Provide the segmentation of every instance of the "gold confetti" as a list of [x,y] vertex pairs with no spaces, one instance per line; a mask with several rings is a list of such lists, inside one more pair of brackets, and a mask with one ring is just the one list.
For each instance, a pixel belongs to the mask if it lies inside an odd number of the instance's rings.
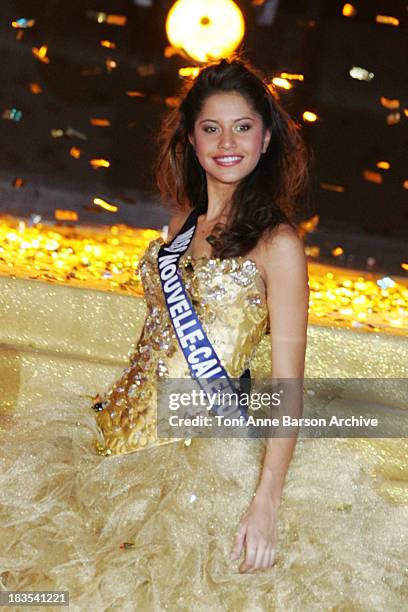
[[368,170],[364,170],[363,172],[363,176],[366,181],[375,183],[380,184],[383,182],[383,178],[381,174],[380,173]]
[[[33,278],[51,283],[90,288],[131,295],[143,295],[140,278],[136,273],[140,258],[150,241],[160,237],[160,232],[156,230],[135,228],[120,224],[110,226],[84,227],[63,224],[59,226],[43,223],[29,226],[17,218],[0,214],[0,273],[19,278]],[[324,265],[309,260],[310,310],[310,323],[315,324],[329,324],[352,329],[357,326],[363,331],[370,332],[381,331],[408,336],[408,283],[398,277],[392,283],[371,272],[362,273],[357,271]],[[400,269],[408,271],[408,262],[403,262]]]
[[281,78],[289,80],[293,80],[304,81],[304,74],[290,73],[283,72],[279,74]]
[[110,167],[110,163],[108,160],[104,159],[91,159],[90,162],[93,168],[97,169],[98,168],[104,167],[106,168]]
[[348,17],[353,17],[356,15],[357,11],[355,7],[351,4],[349,3],[345,3],[347,4],[344,4],[342,11],[343,16]]
[[79,148],[75,147],[71,147],[70,150],[70,154],[73,158],[78,159],[79,159],[81,155],[81,151]]
[[302,232],[306,233],[310,233],[314,231],[318,225],[320,219],[319,215],[314,215],[314,216],[300,223],[300,228]]
[[273,85],[274,85],[283,89],[289,90],[293,88],[293,84],[287,79],[278,77],[274,77],[272,80]]
[[396,109],[400,107],[400,101],[397,99],[389,99],[385,97],[381,96],[383,97],[380,97],[380,102],[383,107],[390,109]]
[[336,192],[343,192],[345,191],[345,187],[340,185],[324,183],[320,183],[321,188],[325,190]]
[[108,14],[106,20],[107,23],[111,25],[124,26],[126,25],[127,21],[127,17],[122,15]]
[[199,67],[183,67],[179,69],[178,73],[180,77],[185,78],[194,78],[198,75],[200,70]]
[[64,131],[61,129],[52,129],[51,132],[52,137],[54,138],[58,138],[64,136]]
[[401,116],[402,115],[398,112],[394,112],[396,113],[391,113],[387,115],[386,121],[388,125],[394,125],[400,122]]
[[39,83],[34,82],[29,84],[30,92],[36,95],[42,93],[42,89]]
[[320,253],[320,247],[318,246],[307,246],[306,245],[305,250],[306,255],[313,257],[319,257]]
[[316,122],[318,118],[317,114],[311,111],[304,111],[302,117],[303,115],[303,119],[308,122]]
[[117,68],[117,63],[116,61],[111,59],[112,58],[107,58],[105,62],[105,65],[108,71],[109,72],[114,69]]
[[336,257],[341,255],[344,254],[344,251],[342,247],[336,247],[331,251],[332,255]]
[[138,91],[125,91],[126,95],[130,97],[143,97],[146,95],[142,92]]
[[111,124],[110,120],[101,118],[91,118],[90,121],[91,125],[92,125],[100,127],[109,127]]
[[69,210],[56,209],[55,212],[55,219],[59,220],[70,221],[78,221],[78,216],[77,212]]
[[390,167],[390,163],[386,161],[378,161],[376,165],[378,168],[388,170]]
[[112,25],[124,26],[127,22],[127,17],[122,15],[109,14],[102,12],[87,10],[86,13],[87,17],[93,20],[97,21],[97,23],[106,23]]
[[104,200],[100,198],[94,198],[93,201],[94,204],[110,212],[116,212],[118,211],[118,207],[110,204]]
[[47,63],[48,64],[50,63],[50,59],[47,57],[47,53],[48,49],[47,45],[44,45],[39,48],[34,47],[32,50],[33,55],[40,61],[43,63]]
[[376,15],[376,22],[378,23],[396,26],[399,26],[399,20],[396,18],[392,16],[382,15]]
[[100,43],[101,46],[107,48],[116,48],[116,43],[108,40],[101,40]]

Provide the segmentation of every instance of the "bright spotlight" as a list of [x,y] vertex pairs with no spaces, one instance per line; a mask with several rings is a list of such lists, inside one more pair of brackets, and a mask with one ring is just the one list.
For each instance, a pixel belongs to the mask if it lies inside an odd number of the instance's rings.
[[242,40],[245,32],[245,24],[241,9],[231,0],[178,0],[169,11],[166,22],[166,32],[171,45],[183,51],[190,57],[200,62],[215,60],[229,56],[235,50]]

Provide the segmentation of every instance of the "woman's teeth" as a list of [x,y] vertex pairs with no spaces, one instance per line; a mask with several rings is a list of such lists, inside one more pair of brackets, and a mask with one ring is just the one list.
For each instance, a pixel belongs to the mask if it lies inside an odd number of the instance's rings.
[[238,163],[242,160],[242,156],[227,156],[223,157],[220,157],[214,158],[216,162],[221,164],[224,165],[232,165]]

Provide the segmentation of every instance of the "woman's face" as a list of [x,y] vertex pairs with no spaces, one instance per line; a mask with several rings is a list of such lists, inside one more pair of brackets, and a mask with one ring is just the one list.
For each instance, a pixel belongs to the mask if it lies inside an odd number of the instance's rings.
[[194,148],[198,159],[207,176],[207,181],[232,185],[238,183],[249,174],[256,167],[261,155],[268,147],[271,135],[270,130],[263,131],[263,122],[261,116],[255,113],[244,97],[240,94],[235,92],[212,94],[205,102],[201,112],[196,120],[193,135],[189,135],[189,139]]

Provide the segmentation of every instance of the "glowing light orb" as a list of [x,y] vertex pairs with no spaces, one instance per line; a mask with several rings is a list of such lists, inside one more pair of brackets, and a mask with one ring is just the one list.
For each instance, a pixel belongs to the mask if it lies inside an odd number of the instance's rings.
[[171,45],[183,51],[192,58],[200,62],[215,60],[228,56],[235,50],[242,40],[245,32],[245,23],[242,13],[237,5],[231,0],[178,0],[169,11],[166,22],[166,32]]

